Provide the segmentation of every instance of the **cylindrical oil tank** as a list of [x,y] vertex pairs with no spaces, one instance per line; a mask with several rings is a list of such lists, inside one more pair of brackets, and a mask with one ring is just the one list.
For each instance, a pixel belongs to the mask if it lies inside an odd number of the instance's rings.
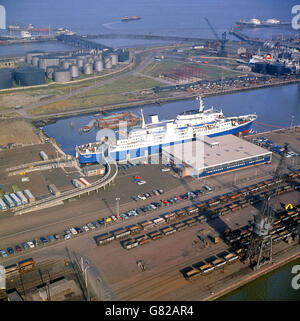
[[39,64],[39,60],[40,56],[33,56],[31,60],[32,61],[32,65],[36,67],[38,67]]
[[40,85],[45,83],[45,71],[39,68],[33,67],[19,67],[15,72],[15,80],[18,85],[25,86],[31,86]]
[[59,57],[55,56],[44,56],[39,58],[39,68],[46,70],[48,66],[52,66],[54,65],[59,66],[60,61]]
[[54,76],[54,81],[57,82],[66,82],[71,80],[71,74],[69,70],[67,69],[57,69],[56,71],[55,69]]
[[111,69],[112,67],[112,60],[111,56],[106,56],[104,59],[104,68],[107,69]]
[[103,71],[103,62],[101,58],[101,60],[97,59],[99,60],[95,60],[94,63],[94,69],[96,72],[100,72]]
[[14,69],[10,68],[3,68],[1,69],[0,70],[0,89],[2,89],[11,88],[12,86],[13,75]]
[[92,57],[88,57],[87,62],[88,63],[93,64],[94,62],[94,58]]
[[118,55],[116,54],[111,54],[112,66],[114,66],[118,64]]
[[58,66],[48,66],[46,72],[46,74],[48,78],[53,80],[54,78],[54,72],[59,69],[61,68]]
[[92,64],[85,64],[84,67],[84,74],[85,74],[89,75],[93,73],[93,69]]
[[36,50],[34,51],[32,51],[26,52],[26,62],[30,64],[32,64],[32,58],[35,56],[41,56],[46,54],[42,51]]
[[62,61],[61,64],[62,68],[65,69],[69,69],[69,68],[72,64],[72,62],[68,61]]
[[79,68],[83,68],[84,64],[84,59],[80,58],[77,58],[77,64]]
[[282,75],[284,74],[286,69],[284,64],[279,63],[275,63],[273,64],[269,64],[267,67],[267,73],[273,75]]
[[76,78],[79,77],[79,69],[77,65],[71,65],[70,68],[70,73],[72,78]]
[[253,67],[252,71],[258,73],[265,74],[267,71],[267,66],[268,64],[264,62],[257,62]]

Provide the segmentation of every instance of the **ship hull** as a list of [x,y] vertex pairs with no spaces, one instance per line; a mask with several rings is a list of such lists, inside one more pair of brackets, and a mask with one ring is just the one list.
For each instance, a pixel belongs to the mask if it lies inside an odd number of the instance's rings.
[[[157,155],[161,153],[163,147],[189,142],[194,139],[190,138],[188,139],[172,141],[166,143],[148,146],[141,147],[132,149],[128,149],[116,151],[110,151],[110,157],[116,161],[123,161],[135,159],[142,157],[153,155]],[[231,134],[236,135],[240,133],[246,133],[251,127],[253,121],[248,121],[250,122],[245,123],[230,129],[212,134],[206,136],[210,137],[214,137]],[[87,154],[79,154],[78,157],[79,163],[83,164],[90,163],[102,163],[102,153],[89,153]]]

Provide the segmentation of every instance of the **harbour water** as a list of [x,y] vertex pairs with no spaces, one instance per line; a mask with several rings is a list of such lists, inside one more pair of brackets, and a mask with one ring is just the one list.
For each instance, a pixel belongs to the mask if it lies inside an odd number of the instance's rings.
[[224,296],[218,299],[218,301],[258,301],[256,300],[264,301],[300,301],[300,289],[297,290],[292,288],[292,278],[296,275],[291,273],[292,267],[296,265],[300,265],[300,259],[297,259],[259,278]]
[[[258,116],[257,122],[254,123],[252,128],[258,132],[287,127],[291,124],[292,116],[294,116],[294,125],[300,125],[300,87],[297,83],[292,85],[253,90],[236,93],[204,98],[204,103],[207,109],[213,106],[217,109],[222,109],[225,116],[233,116],[256,113]],[[93,115],[84,115],[82,116],[70,117],[58,120],[55,124],[50,124],[44,127],[45,132],[50,136],[55,138],[61,144],[64,151],[75,156],[75,146],[87,143],[96,140],[97,133],[95,129],[83,134],[79,135],[79,129],[88,124],[93,119]],[[147,105],[143,107],[146,122],[149,121],[149,115],[154,114],[158,114],[160,119],[164,120],[175,118],[181,112],[192,109],[198,108],[198,101],[193,99],[189,100],[183,100],[167,103],[160,105]],[[122,109],[124,111],[132,111],[137,115],[141,112],[139,107]],[[112,112],[119,112],[120,110],[115,110]],[[74,126],[69,126],[71,122]]]
[[[283,21],[291,21],[292,17],[291,10],[296,1],[268,0],[263,1],[257,0],[250,1],[228,0],[191,0],[187,2],[178,0],[151,0],[153,1],[143,0],[113,1],[107,0],[88,0],[84,1],[76,0],[45,1],[33,0],[20,1],[2,0],[1,5],[5,6],[7,14],[7,25],[16,23],[26,25],[31,24],[35,26],[44,27],[50,25],[52,30],[62,26],[81,34],[118,33],[189,36],[187,37],[216,38],[203,18],[207,17],[220,36],[223,31],[228,32],[241,18],[248,20],[254,17],[264,20],[274,17]],[[274,35],[294,35],[298,32],[290,27],[283,28],[252,28],[245,31],[249,36],[267,38]],[[104,39],[100,42],[109,46],[128,46],[139,45],[150,42],[131,39]],[[1,46],[0,55],[16,53],[20,54],[23,47],[23,53],[29,50],[36,49],[36,44],[26,45],[20,45]],[[140,16],[141,20],[125,23],[120,21],[121,17],[133,15]],[[47,50],[47,44],[40,43],[40,50]]]

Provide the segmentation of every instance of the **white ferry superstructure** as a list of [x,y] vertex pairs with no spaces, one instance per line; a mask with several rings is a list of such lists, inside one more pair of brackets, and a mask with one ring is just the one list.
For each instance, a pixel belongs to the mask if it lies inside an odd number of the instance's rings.
[[248,132],[253,122],[257,118],[256,114],[252,114],[234,117],[225,117],[222,111],[216,111],[213,107],[205,110],[203,102],[201,97],[197,97],[200,104],[198,110],[190,110],[179,114],[175,119],[159,121],[158,115],[150,115],[151,122],[146,124],[144,118],[142,111],[142,123],[141,127],[133,127],[126,133],[125,137],[120,134],[120,132],[116,132],[116,139],[105,138],[100,141],[79,146],[76,146],[76,156],[81,164],[92,163],[101,163],[104,148],[109,142],[109,149],[110,157],[117,161],[124,161],[161,153],[162,147],[175,145],[175,144],[188,142],[196,139],[197,135],[213,137],[222,135],[244,133]]

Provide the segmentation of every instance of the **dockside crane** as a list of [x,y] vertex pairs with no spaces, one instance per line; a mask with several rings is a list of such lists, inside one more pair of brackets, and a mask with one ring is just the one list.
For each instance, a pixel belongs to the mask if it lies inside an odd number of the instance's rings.
[[253,229],[251,239],[246,255],[246,260],[248,260],[250,266],[254,269],[258,269],[261,265],[272,262],[272,237],[271,232],[273,228],[273,210],[270,204],[271,198],[276,198],[278,194],[278,190],[280,182],[281,171],[282,171],[285,165],[286,159],[286,155],[288,152],[288,144],[286,143],[283,151],[278,165],[275,172],[273,179],[275,186],[270,186],[265,195],[264,201],[261,209],[260,213],[254,216]]
[[221,46],[219,51],[218,54],[220,56],[226,57],[227,55],[226,48],[225,50],[227,40],[228,40],[226,36],[226,32],[223,32],[222,34],[222,38],[220,38],[212,25],[208,19],[209,18],[205,18],[205,19],[213,33],[216,38],[217,39]]

